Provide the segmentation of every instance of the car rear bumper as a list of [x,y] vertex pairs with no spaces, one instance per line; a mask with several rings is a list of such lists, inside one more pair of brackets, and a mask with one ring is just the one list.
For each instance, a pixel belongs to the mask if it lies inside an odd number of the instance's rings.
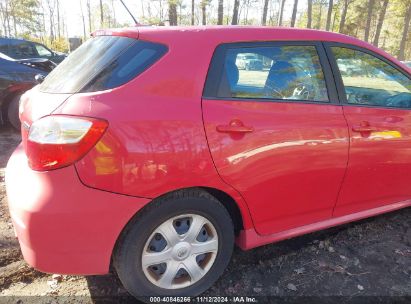
[[103,274],[109,271],[111,255],[116,241],[123,228],[134,214],[149,202],[149,199],[126,196],[94,189],[85,186],[81,183],[73,166],[47,172],[37,172],[30,169],[27,164],[27,159],[21,144],[13,154],[8,163],[6,171],[6,185],[10,212],[12,219],[25,260],[33,267],[44,272],[67,274]]

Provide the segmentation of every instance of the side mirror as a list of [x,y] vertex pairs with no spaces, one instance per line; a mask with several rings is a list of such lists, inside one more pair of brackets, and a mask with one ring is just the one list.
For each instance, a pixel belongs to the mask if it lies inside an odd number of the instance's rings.
[[42,83],[44,81],[45,77],[43,74],[37,74],[36,76],[35,74],[35,79],[38,84]]

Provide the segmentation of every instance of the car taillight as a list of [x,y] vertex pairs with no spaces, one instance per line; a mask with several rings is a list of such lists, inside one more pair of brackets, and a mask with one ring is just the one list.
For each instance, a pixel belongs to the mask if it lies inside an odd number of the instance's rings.
[[107,121],[93,118],[61,115],[51,115],[42,118],[32,123],[28,134],[26,150],[29,165],[33,170],[42,171],[60,168],[70,165],[79,160],[97,143],[104,133],[108,125]]

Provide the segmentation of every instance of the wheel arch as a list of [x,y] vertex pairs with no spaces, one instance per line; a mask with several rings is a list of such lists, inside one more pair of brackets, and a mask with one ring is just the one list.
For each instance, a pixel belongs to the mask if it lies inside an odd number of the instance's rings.
[[19,89],[16,89],[8,90],[4,95],[2,98],[2,102],[0,102],[0,126],[1,124],[5,124],[10,121],[8,121],[8,108],[11,103],[16,96],[24,94],[24,92],[27,90],[23,88]]
[[[242,230],[247,229],[252,224],[249,212],[247,207],[243,205],[233,198],[233,196],[220,189],[211,187],[199,186],[197,187],[190,187],[173,190],[154,198],[141,209],[134,214],[124,226],[119,234],[112,250],[110,265],[110,269],[114,271],[113,262],[113,258],[120,243],[124,235],[127,233],[128,229],[143,211],[150,207],[156,200],[171,196],[174,196],[182,192],[202,191],[216,198],[226,209],[233,221],[235,235],[238,236]],[[240,195],[238,198],[242,199]]]
[[9,105],[18,92],[6,92],[2,97],[0,104],[0,126],[1,124],[5,124],[8,122],[7,113]]
[[217,200],[221,202],[228,212],[233,221],[235,233],[235,235],[238,235],[240,231],[244,229],[244,225],[243,218],[239,205],[230,195],[223,191],[215,188],[205,187],[200,187],[197,189],[201,189],[217,199]]

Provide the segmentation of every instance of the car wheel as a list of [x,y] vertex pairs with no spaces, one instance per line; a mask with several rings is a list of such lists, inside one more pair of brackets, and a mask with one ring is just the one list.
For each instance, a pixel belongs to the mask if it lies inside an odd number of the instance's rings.
[[9,122],[14,129],[19,130],[20,130],[21,125],[19,117],[19,102],[21,95],[16,95],[10,102],[8,105],[7,110],[7,117]]
[[234,241],[234,230],[231,218],[224,206],[214,197],[203,191],[179,191],[173,194],[152,202],[144,211],[139,214],[128,224],[119,241],[113,260],[114,267],[125,288],[134,296],[138,298],[149,296],[195,296],[207,290],[220,276],[228,264],[232,254]]

